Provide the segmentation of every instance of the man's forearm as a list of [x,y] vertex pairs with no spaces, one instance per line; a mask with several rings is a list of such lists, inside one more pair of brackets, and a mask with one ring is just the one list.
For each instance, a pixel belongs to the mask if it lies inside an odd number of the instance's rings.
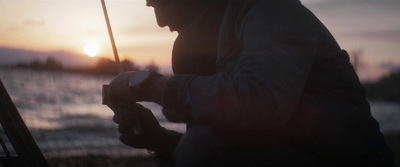
[[156,77],[152,79],[152,81],[146,89],[147,90],[144,90],[146,98],[146,101],[151,101],[159,104],[162,105],[164,104],[163,97],[164,99],[164,89],[168,81],[171,77],[172,76],[156,76]]

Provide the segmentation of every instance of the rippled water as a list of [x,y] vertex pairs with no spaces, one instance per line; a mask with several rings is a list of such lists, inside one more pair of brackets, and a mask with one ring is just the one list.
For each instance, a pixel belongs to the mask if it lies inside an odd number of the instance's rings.
[[[146,150],[140,150],[131,148],[120,143],[118,139],[117,127],[112,121],[113,112],[101,103],[101,86],[111,81],[112,77],[60,72],[44,72],[24,70],[20,70],[0,69],[0,77],[20,113],[42,151],[46,157],[57,156],[86,155],[108,155],[117,156],[147,154]],[[375,101],[371,103],[372,114],[377,119],[381,126],[382,131],[386,132],[395,131],[400,132],[400,104]],[[142,103],[147,107],[151,109],[160,122],[162,126],[179,131],[185,132],[185,126],[180,124],[167,123],[161,112],[161,107],[153,103]]]
[[[133,149],[120,143],[118,139],[117,126],[112,121],[113,112],[107,107],[102,104],[101,89],[102,85],[110,82],[113,77],[62,72],[58,72],[0,69],[0,77],[7,90],[29,129],[43,153],[47,156],[74,155],[103,154],[116,156],[128,155],[147,154],[146,150]],[[182,132],[185,130],[185,126],[181,124],[168,123],[162,115],[160,106],[154,103],[141,103],[151,109],[160,122],[162,126]]]

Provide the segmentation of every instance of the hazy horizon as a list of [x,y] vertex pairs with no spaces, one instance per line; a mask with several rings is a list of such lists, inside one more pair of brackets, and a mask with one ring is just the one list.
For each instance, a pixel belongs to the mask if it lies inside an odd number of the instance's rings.
[[[46,1],[32,0],[28,1],[18,0],[0,1],[0,19],[2,23],[0,27],[0,48],[10,48],[35,52],[52,53],[61,51],[69,54],[63,55],[73,57],[78,55],[74,63],[89,63],[94,59],[87,56],[83,49],[91,44],[96,46],[98,51],[96,57],[104,57],[112,59],[112,51],[100,1],[94,0],[76,1],[64,0]],[[389,70],[400,69],[400,21],[400,1],[394,0],[302,0],[303,4],[311,10],[331,31],[343,49],[347,50],[350,54],[359,53],[361,61],[358,73],[362,80],[376,79],[388,74]],[[121,59],[128,59],[139,65],[145,65],[153,61],[166,71],[171,71],[170,65],[172,46],[177,33],[171,33],[168,28],[159,28],[156,23],[152,8],[146,7],[145,0],[106,0],[108,10],[117,46]],[[1,59],[0,64],[4,63],[5,59]]]

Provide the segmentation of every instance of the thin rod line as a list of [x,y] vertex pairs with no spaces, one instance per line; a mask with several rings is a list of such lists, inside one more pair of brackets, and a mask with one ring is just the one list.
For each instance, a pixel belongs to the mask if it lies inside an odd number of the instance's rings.
[[118,54],[118,53],[115,42],[113,34],[111,27],[110,21],[108,15],[108,13],[106,7],[105,0],[101,0],[102,5],[105,18],[108,30],[109,35],[113,50],[115,61],[117,68],[118,73],[122,73],[123,71]]

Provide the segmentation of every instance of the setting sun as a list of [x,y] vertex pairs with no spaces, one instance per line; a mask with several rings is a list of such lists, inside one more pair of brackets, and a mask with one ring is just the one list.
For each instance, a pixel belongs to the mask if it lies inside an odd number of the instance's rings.
[[84,53],[88,55],[90,57],[95,57],[98,52],[99,52],[99,48],[97,44],[91,43],[84,46]]

